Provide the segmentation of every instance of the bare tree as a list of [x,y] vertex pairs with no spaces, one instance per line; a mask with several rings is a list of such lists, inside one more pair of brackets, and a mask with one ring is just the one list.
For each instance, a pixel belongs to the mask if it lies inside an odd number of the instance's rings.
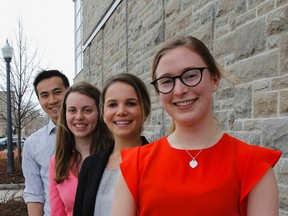
[[[14,51],[11,68],[11,94],[12,102],[12,107],[11,107],[13,119],[13,130],[18,136],[18,140],[17,144],[19,164],[21,168],[21,160],[22,162],[21,154],[22,150],[21,141],[21,133],[24,127],[36,118],[42,111],[38,106],[37,100],[35,99],[32,82],[36,73],[40,68],[40,61],[38,57],[37,49],[32,49],[31,45],[28,41],[24,31],[21,19],[18,19],[17,24],[17,30],[15,33],[15,43],[12,42],[12,44]],[[5,75],[5,71],[2,66],[0,73],[1,78],[5,81],[6,77]],[[0,118],[6,121],[6,117],[2,112]],[[7,102],[4,98],[0,98],[5,104]],[[2,90],[5,90],[2,85]]]

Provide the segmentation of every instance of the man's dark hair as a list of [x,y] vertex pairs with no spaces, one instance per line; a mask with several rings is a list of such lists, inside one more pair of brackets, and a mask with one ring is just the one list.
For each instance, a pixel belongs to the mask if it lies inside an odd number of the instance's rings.
[[37,74],[37,75],[33,83],[34,89],[37,96],[39,98],[37,90],[37,86],[41,80],[48,79],[52,77],[60,77],[62,79],[63,83],[63,84],[67,89],[70,86],[68,78],[64,74],[57,70],[44,70]]

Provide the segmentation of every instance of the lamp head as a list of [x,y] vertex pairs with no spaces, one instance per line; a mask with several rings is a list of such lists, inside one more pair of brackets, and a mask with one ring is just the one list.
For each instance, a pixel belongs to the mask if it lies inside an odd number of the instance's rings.
[[6,59],[11,59],[13,54],[13,49],[8,42],[8,40],[6,40],[6,44],[5,45],[2,49],[3,57],[4,59],[8,58]]

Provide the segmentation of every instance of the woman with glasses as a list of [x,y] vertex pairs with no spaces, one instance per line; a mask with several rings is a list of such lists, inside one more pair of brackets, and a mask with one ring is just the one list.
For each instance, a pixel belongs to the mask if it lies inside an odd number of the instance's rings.
[[181,36],[170,40],[162,45],[156,53],[152,67],[152,83],[160,97],[163,107],[173,120],[174,128],[169,135],[158,140],[146,146],[136,148],[122,153],[123,159],[120,167],[121,171],[116,184],[116,189],[112,212],[113,216],[125,216],[138,215],[142,216],[161,215],[199,215],[204,216],[219,215],[265,215],[274,216],[278,215],[278,192],[276,179],[272,168],[279,159],[281,152],[245,143],[221,131],[218,126],[212,111],[212,100],[213,94],[219,87],[221,74],[219,67],[205,45],[195,37]]

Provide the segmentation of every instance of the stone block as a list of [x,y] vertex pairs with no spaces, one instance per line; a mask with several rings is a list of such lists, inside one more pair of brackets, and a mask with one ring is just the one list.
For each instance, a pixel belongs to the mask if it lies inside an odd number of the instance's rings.
[[250,82],[255,80],[267,78],[275,76],[279,75],[278,74],[278,63],[277,61],[279,57],[279,55],[277,51],[270,51],[272,52],[263,53],[262,55],[235,63],[234,67],[235,73],[234,75],[240,80],[245,83],[246,82]]
[[199,39],[200,40],[207,46],[211,53],[213,53],[213,27],[211,23],[210,23],[206,25],[205,25],[198,29],[191,32],[189,31],[193,29],[189,29],[188,31],[189,35],[191,35]]
[[268,49],[274,49],[279,47],[279,37],[277,36],[274,36],[267,38],[267,43]]
[[277,115],[277,108],[278,108],[277,104],[278,102],[277,97],[277,93],[271,92],[273,93],[269,93],[257,94],[253,96],[253,117],[256,118],[263,118],[276,117]]
[[281,184],[279,187],[280,191],[279,189],[279,207],[282,212],[282,213],[278,215],[281,216],[287,216],[288,214],[288,197],[287,199],[288,191],[288,187],[283,187]]
[[178,32],[184,29],[188,26],[190,25],[191,21],[191,15],[192,11],[188,10],[187,10],[181,14],[178,15],[178,18],[176,22],[176,26],[174,26],[175,30]]
[[235,1],[219,0],[218,3],[218,5],[216,7],[216,16],[219,17],[225,15],[231,11],[235,10],[235,5],[236,7],[235,3],[236,5]]
[[271,80],[271,90],[276,91],[274,90],[288,89],[288,75],[286,75],[282,76],[276,77]]
[[[193,6],[193,11],[196,11],[200,10],[204,7],[209,3],[212,1],[210,0],[194,0],[192,5],[190,6]],[[191,0],[189,1],[192,2]]]
[[251,119],[247,120],[244,120],[243,123],[243,130],[246,131],[258,131],[258,132],[262,130],[263,126],[263,120],[253,119],[249,120]]
[[237,86],[235,89],[235,104],[234,102],[235,115],[237,119],[240,118],[251,118],[252,116],[252,86],[250,85],[240,85],[242,86]]
[[226,100],[233,98],[234,98],[235,94],[235,91],[234,87],[224,87],[226,88],[222,88],[215,93],[215,100],[219,101]]
[[233,126],[233,131],[243,131],[243,127],[244,121],[240,119],[235,119]]
[[221,101],[220,106],[220,110],[228,110],[228,109],[232,110],[234,106],[234,98],[232,99],[228,99]]
[[287,5],[271,13],[267,16],[267,33],[269,36],[282,33],[287,32],[288,28],[288,5]]
[[215,57],[218,58],[223,57],[221,56],[226,56],[230,54],[234,51],[235,43],[235,38],[234,34],[230,34],[216,40],[215,43]]
[[236,17],[235,16],[235,21],[233,23],[232,29],[234,30],[240,27],[245,24],[253,21],[257,17],[256,13],[256,9],[252,9],[254,10],[250,10],[245,13],[242,14]]
[[263,0],[248,0],[248,9],[250,9],[254,8],[263,3]]
[[261,18],[257,20],[243,26],[236,29],[235,34],[235,41],[237,41],[237,43],[235,43],[235,58],[240,60],[241,59],[249,57],[261,52],[263,52],[266,48],[266,37],[265,22],[265,18]]
[[286,158],[281,158],[276,165],[274,169],[275,169],[276,173],[276,176],[279,183],[279,198],[280,202],[279,205],[280,209],[284,212],[287,211],[288,213],[288,186],[285,185],[285,184],[288,180],[288,159]]
[[280,207],[279,212],[279,216],[288,216],[288,211],[283,211]]
[[235,2],[235,6],[236,10],[235,9],[236,14],[242,14],[246,12],[247,10],[247,4],[246,0],[236,0],[238,1],[233,1]]
[[219,111],[221,110],[220,106],[221,108],[221,102],[219,101],[213,100],[212,110],[213,110],[214,112]]
[[224,26],[229,26],[229,16],[224,16],[222,17],[216,18],[215,23],[216,30],[217,29],[222,28]]
[[209,23],[214,20],[215,14],[215,9],[214,4],[210,3],[211,4],[207,4],[206,7],[202,8],[201,12],[200,13],[201,25],[205,25]]
[[[280,69],[282,74],[287,74],[288,70],[288,33],[286,33],[286,34],[280,37],[280,46],[279,44],[280,52]],[[288,23],[288,18],[287,21]]]
[[263,80],[253,83],[253,92],[254,94],[258,94],[266,92],[270,90],[271,82],[270,80],[266,79],[267,80]]
[[231,55],[227,55],[225,56],[225,60],[226,64],[225,65],[226,67],[233,66],[235,62],[235,60],[234,51]]
[[281,91],[280,94],[280,115],[282,116],[286,116],[287,118],[288,114],[288,90],[284,91]]
[[273,0],[269,0],[265,2],[264,2],[258,6],[257,11],[257,16],[262,16],[269,13],[270,12],[274,9],[275,1]]
[[[243,82],[243,80],[239,79],[239,78],[235,72],[234,67],[235,69],[235,65],[232,66],[231,64],[230,67],[226,67],[226,68],[222,73],[222,79],[221,83],[224,83],[222,82],[225,81],[227,82],[225,83],[229,83],[229,87],[231,85],[239,85],[247,83],[245,82],[247,81]],[[233,58],[233,57],[234,56],[230,57]],[[221,84],[222,87],[223,84],[222,84]],[[230,60],[233,61],[235,60]],[[232,62],[230,63],[232,64]]]
[[287,143],[288,139],[288,132],[287,134],[288,128],[288,118],[283,118],[277,119],[279,118],[275,118],[273,119],[265,119],[263,122],[263,131],[262,129],[263,135],[263,146],[269,147],[272,148],[279,149],[283,152],[282,157],[288,157],[288,147]]
[[[275,166],[274,169],[275,170],[277,174],[276,176],[278,180],[279,183],[282,184],[283,184],[288,181],[288,158],[284,158],[282,157]],[[288,195],[287,198],[288,200]]]
[[221,127],[221,130],[225,131],[229,131],[233,130],[233,127],[235,119],[235,114],[233,110],[224,110],[220,111],[214,112],[215,116],[217,120],[217,121]]
[[167,5],[166,3],[165,12],[166,13],[165,16],[166,18],[170,18],[168,17],[175,15],[173,14],[178,14],[180,9],[180,1],[168,1]]
[[[284,5],[287,4],[287,0],[276,0],[276,7],[279,7]],[[288,215],[288,212],[287,213]]]
[[218,38],[225,36],[230,32],[230,28],[227,24],[226,26],[218,28],[219,29],[216,29],[215,33],[215,37]]
[[[103,15],[105,14],[113,0],[108,0],[104,1],[98,0],[94,0],[96,1],[83,1],[83,11],[85,11],[85,16],[83,16],[84,22],[83,21],[84,26],[83,30],[83,37],[84,41],[86,41],[91,33],[98,23]],[[95,10],[97,10],[97,13],[95,13]]]

